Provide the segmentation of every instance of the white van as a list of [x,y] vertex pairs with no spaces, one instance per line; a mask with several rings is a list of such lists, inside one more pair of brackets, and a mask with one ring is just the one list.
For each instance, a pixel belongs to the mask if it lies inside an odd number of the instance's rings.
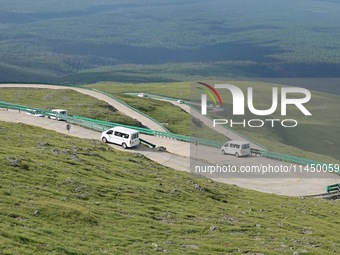
[[146,97],[148,96],[144,93],[140,93],[136,96],[141,97]]
[[34,109],[27,109],[25,110],[27,115],[30,115],[40,117],[44,117],[45,115],[39,111]]
[[243,156],[247,156],[251,154],[250,148],[250,144],[248,142],[240,141],[230,141],[226,143],[221,147],[221,152],[223,155],[227,154],[231,154],[237,156],[235,157]]
[[62,117],[64,116],[67,117],[67,110],[61,109],[54,109],[50,111],[53,113],[55,113],[55,116],[54,114],[49,116],[47,117],[51,119],[61,120],[65,120],[67,119]]
[[101,139],[102,141],[106,143],[108,142],[117,144],[121,145],[124,149],[129,148],[136,146],[138,146],[140,142],[139,137],[139,132],[136,130],[118,126],[102,132]]

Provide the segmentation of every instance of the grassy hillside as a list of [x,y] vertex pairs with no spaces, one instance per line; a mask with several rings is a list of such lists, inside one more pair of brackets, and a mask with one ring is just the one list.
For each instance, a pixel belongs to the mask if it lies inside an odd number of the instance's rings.
[[250,191],[196,177],[161,166],[138,154],[116,151],[99,141],[83,140],[25,125],[4,123],[0,122],[0,171],[2,178],[0,189],[0,248],[2,254],[155,254],[163,252],[170,254],[290,254],[294,251],[305,252],[312,254],[335,254],[340,252],[338,244],[339,202],[313,199],[290,198]]
[[105,91],[105,92],[114,94],[118,94],[131,92],[138,93],[151,93],[165,96],[190,100],[190,84],[193,82],[166,82],[144,83],[130,83],[108,82],[100,82],[86,85],[83,86],[89,88],[94,88]]
[[[63,108],[67,109],[69,114],[102,120],[106,120],[119,123],[135,126],[143,126],[140,122],[125,115],[119,112],[113,107],[104,102],[83,94],[70,90],[57,90],[26,88],[1,88],[0,100],[13,103],[49,110],[55,108]],[[115,95],[130,105],[141,111],[162,123],[170,131],[177,134],[188,135],[218,141],[224,141],[228,140],[225,136],[213,131],[199,122],[194,122],[190,123],[190,119],[188,114],[170,103],[144,98],[143,99],[122,95]],[[196,126],[195,132],[191,133],[191,124]]]
[[27,106],[49,110],[58,108],[67,109],[69,114],[102,120],[106,120],[118,123],[137,126],[142,126],[142,124],[138,121],[120,113],[113,107],[107,103],[99,100],[90,96],[85,95],[72,90],[55,90],[47,89],[25,88],[1,88],[0,100],[16,104],[19,104]]

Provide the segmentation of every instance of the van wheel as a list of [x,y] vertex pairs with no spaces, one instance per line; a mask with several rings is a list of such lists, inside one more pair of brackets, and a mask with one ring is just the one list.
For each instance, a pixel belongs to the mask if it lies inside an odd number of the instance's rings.
[[127,147],[126,143],[123,143],[122,146],[125,150]]
[[221,150],[222,155],[226,155],[226,152],[223,150]]
[[107,139],[104,137],[103,136],[102,141],[105,143],[107,143]]
[[236,152],[235,155],[238,159],[239,155],[238,152],[237,154]]

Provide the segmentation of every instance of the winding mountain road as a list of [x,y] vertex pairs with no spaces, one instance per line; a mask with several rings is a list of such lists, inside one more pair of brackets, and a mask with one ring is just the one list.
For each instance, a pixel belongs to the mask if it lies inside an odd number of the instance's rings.
[[119,111],[126,115],[139,121],[145,126],[153,130],[168,132],[162,126],[141,114],[135,111],[123,104],[118,101],[114,100],[114,99],[99,92],[87,89],[75,87],[65,86],[50,85],[38,84],[0,84],[0,88],[32,88],[55,89],[66,89],[73,90],[78,92],[95,98],[106,102],[111,105]]
[[[174,140],[150,136],[142,135],[141,137],[157,145],[166,147],[168,152],[160,152],[141,146],[134,150],[126,150],[128,151],[141,153],[152,160],[166,166],[182,171],[189,172],[191,164],[206,164],[210,163],[198,159],[206,159],[207,157],[216,163],[233,165],[237,167],[244,166],[250,166],[267,164],[276,165],[291,165],[290,163],[280,162],[273,160],[258,157],[236,158],[233,156],[222,156],[218,148],[214,148],[203,146],[196,147],[187,143]],[[311,175],[307,175],[303,173],[297,173],[288,178],[268,176],[250,176],[246,178],[223,178],[220,176],[210,176],[215,180],[225,183],[238,185],[244,188],[270,193],[292,196],[298,196],[324,193],[325,187],[331,184],[340,182],[340,177],[333,174],[326,174],[321,178],[311,178]],[[0,109],[0,120],[10,122],[27,124],[41,127],[45,129],[53,130],[60,133],[67,134],[66,126],[65,122],[52,120],[28,115],[24,113],[20,113],[16,111]],[[58,89],[73,89],[77,91],[94,97],[107,102],[123,113],[130,116],[131,109],[127,107],[116,107],[120,104],[109,97],[94,91],[78,88],[65,87],[45,85],[37,85],[8,84],[4,85],[0,85],[0,92],[2,87],[28,87]],[[100,133],[77,126],[72,126],[70,135],[88,139],[99,139]],[[155,128],[158,124],[150,122],[150,120],[144,116],[133,112],[134,116],[146,126]],[[198,160],[190,159],[190,150],[195,150]],[[116,149],[123,150],[120,146],[110,145]]]

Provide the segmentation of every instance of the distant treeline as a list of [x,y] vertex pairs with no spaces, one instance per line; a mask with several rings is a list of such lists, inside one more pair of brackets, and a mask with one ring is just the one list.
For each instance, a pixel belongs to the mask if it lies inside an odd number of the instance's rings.
[[108,80],[142,82],[149,81],[190,80],[199,77],[217,78],[228,77],[339,77],[340,63],[340,46],[338,38],[340,21],[340,3],[328,1],[323,2],[321,10],[319,1],[312,0],[305,3],[288,0],[284,3],[275,0],[260,4],[250,0],[242,1],[231,0],[223,1],[158,1],[152,0],[142,2],[135,0],[113,2],[104,0],[94,2],[87,0],[58,1],[46,0],[43,4],[34,2],[27,4],[14,1],[4,0],[0,13],[0,81],[74,82],[78,83]]

